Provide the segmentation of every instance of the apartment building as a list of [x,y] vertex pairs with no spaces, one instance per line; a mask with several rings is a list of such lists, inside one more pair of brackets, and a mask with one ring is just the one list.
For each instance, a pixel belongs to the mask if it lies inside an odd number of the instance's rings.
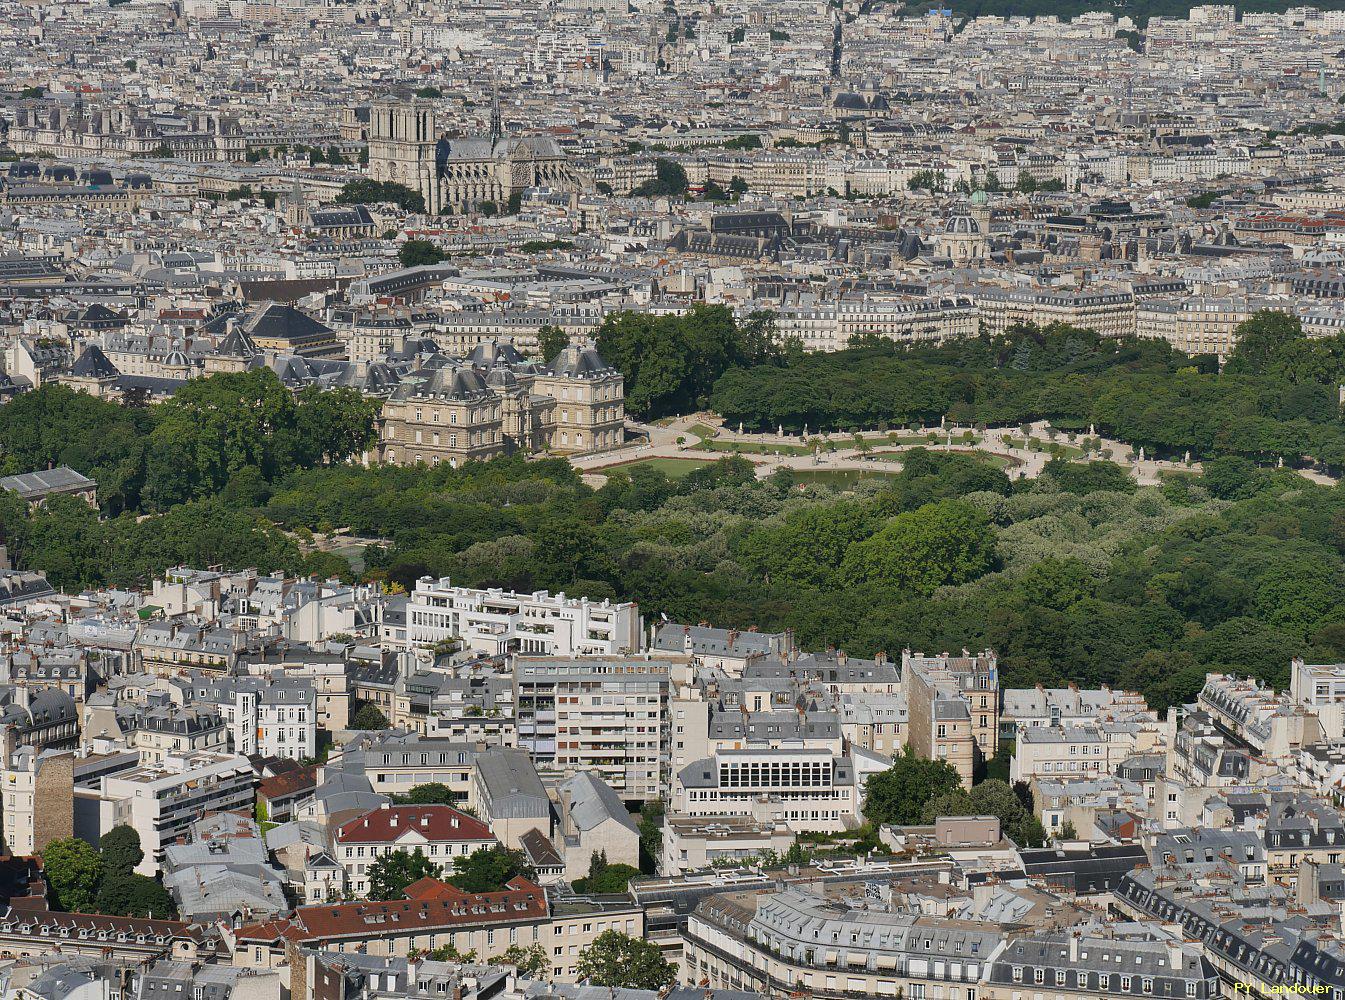
[[1141,694],[1105,686],[1092,690],[1082,689],[1073,684],[1065,688],[1046,688],[1040,685],[1023,689],[1005,689],[1002,694],[1001,720],[1001,739],[1014,740],[1022,730],[1032,727],[1084,725],[1101,720],[1121,719],[1149,712],[1147,703]]
[[[128,745],[139,752],[142,760],[147,763],[161,763],[167,755],[186,752],[205,751],[228,752],[229,728],[215,707],[199,706],[181,707],[173,705],[161,705],[147,709],[122,731]],[[86,721],[86,735],[90,730],[90,724]]]
[[348,744],[340,754],[329,758],[329,766],[367,778],[374,792],[383,795],[404,794],[417,785],[431,783],[445,784],[452,792],[455,802],[476,807],[472,790],[474,760],[484,747],[452,740],[426,737],[413,733],[387,731],[362,736]]
[[918,756],[946,761],[957,770],[965,786],[970,788],[978,761],[991,759],[998,750],[999,730],[999,687],[996,655],[989,650],[973,655],[964,650],[960,657],[944,653],[929,656],[907,650],[902,653],[902,686],[908,710],[907,742]]
[[983,287],[974,291],[980,322],[990,333],[999,334],[1012,326],[1030,323],[1045,326],[1055,322],[1092,330],[1101,336],[1118,338],[1131,336],[1135,334],[1136,309],[1134,296],[1129,291],[1075,292],[1035,290],[1011,290]]
[[399,851],[411,853],[419,851],[433,863],[451,869],[453,857],[465,857],[498,843],[485,823],[447,805],[394,806],[390,805],[349,821],[337,828],[333,834],[333,855],[345,870],[347,883],[356,895],[364,898],[369,892],[368,868],[381,857]]
[[645,932],[643,910],[629,902],[598,905],[577,899],[553,904],[540,886],[518,877],[499,892],[467,893],[448,884],[425,878],[408,889],[408,899],[385,902],[330,903],[298,907],[289,918],[241,927],[234,936],[233,966],[273,969],[287,962],[290,947],[321,947],[328,952],[400,957],[449,945],[460,953],[475,952],[479,960],[497,959],[510,947],[542,946],[550,960],[549,978],[554,982],[575,983],[579,954],[600,935],[610,930],[641,938]]
[[1104,723],[1072,726],[1032,727],[1020,733],[1010,767],[1010,781],[1029,781],[1035,778],[1092,777],[1112,774],[1121,762],[1136,753],[1144,753],[1163,746],[1161,734],[1157,726],[1134,723]]
[[315,757],[317,753],[317,721],[316,694],[310,679],[277,674],[270,677],[229,677],[216,679],[196,676],[191,679],[188,696],[194,705],[209,706],[217,710],[228,726],[233,752],[245,755],[271,756],[296,760]]
[[721,815],[687,816],[673,814],[665,817],[658,870],[664,877],[676,877],[688,872],[725,864],[748,863],[770,853],[782,857],[795,842],[795,833],[783,822],[759,821],[750,817]]
[[519,747],[530,753],[540,773],[567,776],[588,770],[601,777],[625,801],[652,801],[661,797],[668,760],[669,659],[611,656],[565,658],[519,657],[514,662],[515,696]]
[[1322,726],[1318,716],[1286,693],[1279,693],[1253,678],[1240,678],[1222,674],[1208,674],[1205,684],[1197,698],[1197,704],[1217,726],[1244,743],[1255,753],[1270,760],[1290,764],[1299,748],[1322,740]]
[[1005,936],[996,924],[891,911],[880,906],[860,908],[800,887],[790,886],[766,892],[731,892],[707,897],[691,914],[684,937],[684,962],[678,973],[681,983],[773,995],[801,992],[821,1000],[845,1000],[855,996],[916,997],[972,1000],[989,967],[1004,949]]
[[1231,354],[1237,343],[1235,331],[1259,306],[1243,297],[1221,296],[1186,296],[1177,298],[1149,297],[1137,299],[1135,306],[1136,335],[1141,338],[1167,341],[1175,349],[1191,355],[1217,355],[1221,360]]
[[777,330],[782,337],[797,337],[808,351],[843,351],[860,335],[879,336],[901,344],[936,343],[977,336],[979,316],[976,304],[967,295],[933,298],[884,299],[880,298],[846,299],[785,306],[776,313]]
[[1289,696],[1294,702],[1308,710],[1317,717],[1325,740],[1345,740],[1345,664],[1308,664],[1300,657],[1294,657],[1291,662]]
[[464,647],[493,657],[512,653],[558,656],[630,654],[640,649],[641,621],[637,605],[632,602],[591,601],[543,591],[524,594],[496,589],[483,590],[454,586],[449,578],[420,578],[406,607],[407,646],[433,646],[441,642],[460,641]]
[[156,875],[166,847],[181,837],[204,812],[252,811],[255,772],[245,756],[203,751],[166,756],[161,764],[147,764],[101,777],[96,793],[77,792],[76,815],[80,816],[80,798],[96,799],[93,829],[76,831],[91,840],[120,824],[133,827],[139,835],[145,857],[136,870],[143,875]]
[[859,823],[860,789],[853,760],[828,751],[788,745],[773,749],[720,750],[708,758],[690,763],[673,776],[672,815],[698,817],[722,816],[747,817],[760,823],[783,824],[796,833],[812,831],[837,832],[852,828]]
[[746,692],[736,689],[711,691],[707,696],[697,688],[683,689],[671,703],[671,769],[674,774],[692,762],[711,756],[720,750],[797,748],[822,749],[837,755],[842,754],[844,739],[840,722],[835,712],[808,711],[795,708],[793,691],[782,690],[763,708],[748,709],[749,702],[757,704],[755,698],[745,697]]
[[979,1000],[1020,1000],[1025,994],[1046,991],[1059,1000],[1095,1000],[1099,997],[1144,996],[1215,1000],[1222,995],[1217,971],[1204,956],[1200,943],[1157,936],[1148,931],[1133,931],[1130,936],[1121,928],[1086,932],[1062,932],[1013,938],[986,971],[986,980],[978,991]]
[[0,772],[0,815],[5,853],[12,856],[31,856],[40,853],[51,841],[71,837],[74,832],[74,771],[75,755],[72,751],[40,750],[30,746],[14,746],[12,732],[7,730],[4,737],[6,754]]
[[[348,729],[350,713],[350,694],[345,659],[339,651],[335,653],[301,644],[284,644],[239,656],[238,672],[253,676],[268,677],[280,672],[285,678],[306,680],[312,687],[315,697],[315,717],[317,726],[332,733]],[[314,600],[303,603],[294,614],[302,617],[309,609],[318,610],[325,606],[325,600]],[[358,629],[348,634],[360,634]]]
[[901,752],[906,743],[909,718],[905,696],[870,694],[865,695],[843,694],[839,702],[841,732],[847,745],[891,756]]

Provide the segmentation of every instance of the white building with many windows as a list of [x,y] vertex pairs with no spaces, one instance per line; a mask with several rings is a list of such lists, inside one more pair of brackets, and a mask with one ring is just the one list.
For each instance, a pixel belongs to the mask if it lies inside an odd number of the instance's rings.
[[420,578],[406,608],[406,645],[427,646],[459,639],[465,647],[491,656],[513,653],[553,656],[625,655],[640,651],[641,622],[637,604],[629,602],[594,601],[541,591],[525,594],[497,589],[481,590],[452,585],[449,578]]
[[860,799],[853,761],[824,749],[809,749],[802,746],[717,751],[713,756],[691,763],[673,777],[672,814],[679,816],[726,816],[749,817],[760,822],[782,823],[796,833],[808,831],[837,832],[855,827],[859,821]]
[[365,897],[369,890],[368,868],[381,857],[399,851],[410,853],[419,851],[432,862],[451,870],[453,857],[469,857],[474,851],[491,848],[498,842],[485,823],[447,805],[389,805],[349,821],[338,828],[333,837],[335,857],[345,871],[348,885],[357,896]]

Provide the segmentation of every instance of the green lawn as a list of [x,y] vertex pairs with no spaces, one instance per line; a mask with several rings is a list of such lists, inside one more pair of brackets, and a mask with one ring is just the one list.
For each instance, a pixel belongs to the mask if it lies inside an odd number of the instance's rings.
[[628,470],[636,466],[640,466],[652,468],[665,474],[671,479],[678,479],[684,477],[696,469],[712,465],[712,461],[700,459],[680,458],[649,458],[593,470],[594,472],[605,473],[620,469]]
[[761,454],[807,455],[812,453],[813,449],[808,446],[754,442],[721,441],[715,440],[702,440],[701,449],[734,453]]

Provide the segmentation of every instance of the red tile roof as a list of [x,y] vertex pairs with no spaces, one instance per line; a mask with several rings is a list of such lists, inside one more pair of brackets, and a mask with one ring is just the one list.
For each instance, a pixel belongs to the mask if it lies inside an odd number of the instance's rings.
[[259,785],[259,795],[269,800],[282,799],[316,787],[317,765],[308,765],[262,779]]
[[379,808],[348,822],[338,828],[334,840],[339,844],[392,844],[412,829],[431,842],[493,841],[494,837],[486,824],[447,805],[408,805]]
[[544,889],[524,879],[516,878],[501,892],[470,894],[442,882],[429,887],[427,878],[413,885],[419,898],[395,901],[318,904],[298,907],[292,917],[245,926],[236,933],[239,945],[268,944],[283,938],[302,943],[349,937],[368,939],[419,934],[449,928],[477,927],[546,920],[550,914]]

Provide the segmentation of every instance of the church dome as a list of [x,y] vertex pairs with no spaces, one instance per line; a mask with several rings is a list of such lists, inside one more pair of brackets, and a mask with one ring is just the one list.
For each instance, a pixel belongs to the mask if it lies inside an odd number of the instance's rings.
[[946,222],[944,231],[946,235],[981,235],[981,228],[979,222],[964,210],[950,215]]

